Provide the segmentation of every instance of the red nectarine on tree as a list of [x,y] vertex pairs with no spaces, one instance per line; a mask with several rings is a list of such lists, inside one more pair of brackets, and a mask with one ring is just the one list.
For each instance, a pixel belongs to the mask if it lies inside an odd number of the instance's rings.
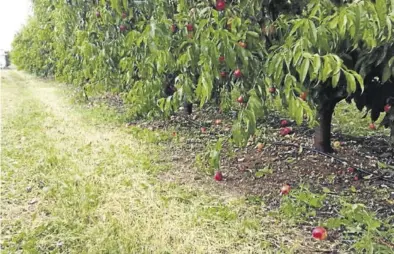
[[219,11],[223,11],[225,8],[225,0],[217,0],[216,5],[216,9]]
[[234,72],[234,76],[237,78],[240,78],[242,75],[242,71],[241,73],[240,69],[236,69]]

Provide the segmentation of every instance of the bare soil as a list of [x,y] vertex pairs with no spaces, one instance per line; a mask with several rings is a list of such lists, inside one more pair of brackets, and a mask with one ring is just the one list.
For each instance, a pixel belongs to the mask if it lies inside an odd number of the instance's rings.
[[[333,133],[332,141],[340,141],[340,147],[335,148],[335,154],[322,154],[313,149],[313,130],[304,125],[298,126],[289,120],[293,133],[286,136],[279,135],[281,117],[277,114],[272,114],[264,122],[260,123],[261,135],[251,140],[246,148],[237,148],[230,144],[225,142],[221,155],[220,170],[225,177],[220,186],[242,195],[261,197],[268,210],[278,208],[280,200],[279,195],[281,186],[288,184],[293,188],[297,188],[300,184],[309,186],[310,190],[317,193],[323,193],[323,189],[331,191],[327,194],[334,196],[338,195],[351,196],[355,202],[361,202],[376,213],[379,218],[388,218],[394,216],[394,150],[387,142],[387,137],[377,135],[372,137],[355,137],[339,133]],[[179,142],[169,144],[168,151],[171,155],[172,160],[189,167],[179,167],[179,171],[172,171],[162,175],[163,179],[199,186],[204,185],[208,182],[214,182],[213,176],[203,172],[196,167],[195,161],[196,155],[206,151],[207,144],[221,137],[230,137],[233,113],[223,114],[209,108],[201,111],[194,112],[192,116],[186,116],[182,114],[173,115],[169,121],[134,122],[130,124],[151,129],[165,129],[172,132]],[[333,203],[327,202],[327,206],[320,209],[320,217],[328,217],[341,208],[333,207]],[[264,144],[264,148],[260,152],[255,146],[260,142]],[[201,133],[201,126],[207,127],[206,133]],[[221,119],[222,123],[218,125],[214,124],[216,119]],[[266,169],[268,173],[257,173]],[[348,168],[354,168],[353,172]]]

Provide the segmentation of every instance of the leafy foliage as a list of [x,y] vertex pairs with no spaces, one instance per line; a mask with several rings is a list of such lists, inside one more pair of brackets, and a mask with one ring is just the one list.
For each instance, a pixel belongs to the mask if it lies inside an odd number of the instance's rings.
[[[202,108],[214,96],[222,109],[232,108],[234,94],[241,94],[248,98],[233,127],[233,138],[238,145],[244,145],[256,129],[256,122],[266,114],[267,106],[275,102],[288,109],[291,116],[300,124],[306,117],[311,125],[315,122],[315,105],[327,99],[351,97],[369,88],[372,76],[379,76],[382,83],[389,82],[394,75],[393,25],[394,21],[394,3],[388,0],[343,2],[326,0],[294,1],[242,0],[228,2],[225,11],[216,11],[214,1],[177,1],[151,0],[134,2],[125,0],[96,1],[69,0],[65,1],[36,0],[34,4],[34,15],[23,30],[17,35],[13,44],[12,59],[18,67],[42,76],[52,76],[61,81],[81,86],[87,94],[108,91],[121,93],[130,105],[129,115],[136,117],[154,116],[161,112],[167,115],[178,108],[181,101],[198,102]],[[169,74],[174,75],[174,93],[168,97],[163,93]],[[368,103],[354,97],[361,107],[373,108]],[[271,87],[277,88],[274,94],[268,92]],[[242,76],[234,75],[234,70],[239,70]],[[380,104],[374,112],[383,110]],[[301,93],[307,94],[307,98],[302,98]],[[219,60],[222,55],[224,61]]]
[[393,229],[388,225],[390,225],[389,221],[382,221],[376,218],[374,214],[368,211],[364,205],[360,204],[350,204],[343,201],[342,208],[340,212],[340,216],[337,218],[331,218],[326,221],[327,226],[330,228],[338,228],[342,227],[346,228],[346,233],[345,238],[350,239],[357,239],[352,246],[357,252],[372,253],[390,253],[390,246],[386,241],[391,242],[393,241],[392,233]]
[[221,153],[223,141],[224,140],[220,139],[215,143],[213,144],[209,144],[205,152],[197,155],[196,158],[196,166],[201,169],[206,173],[210,174],[211,175],[213,174],[215,170],[219,170],[220,169],[220,165]]
[[390,244],[393,240],[393,229],[390,224],[391,218],[384,220],[377,218],[375,214],[367,209],[365,205],[357,203],[349,203],[349,200],[343,196],[328,200],[327,195],[331,191],[323,187],[323,194],[312,193],[307,186],[302,185],[297,189],[292,191],[289,196],[282,197],[279,213],[299,224],[304,224],[313,220],[317,217],[317,213],[322,212],[327,213],[325,204],[339,203],[341,207],[338,217],[332,217],[325,220],[323,224],[328,228],[330,233],[336,230],[344,232],[344,238],[351,243],[351,248],[359,253],[391,253]]

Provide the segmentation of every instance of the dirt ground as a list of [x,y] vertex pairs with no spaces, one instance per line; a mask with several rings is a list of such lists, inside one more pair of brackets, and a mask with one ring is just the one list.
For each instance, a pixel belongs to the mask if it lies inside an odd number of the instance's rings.
[[[340,141],[340,147],[335,148],[335,154],[322,154],[313,149],[313,130],[304,125],[299,127],[289,119],[289,125],[293,130],[292,134],[285,136],[279,135],[281,117],[277,114],[273,114],[260,124],[260,129],[264,129],[261,135],[250,141],[248,147],[240,149],[225,142],[222,153],[220,164],[220,170],[224,176],[223,186],[242,195],[262,197],[266,206],[269,210],[278,208],[279,204],[278,197],[282,185],[288,184],[293,188],[303,185],[307,185],[311,191],[319,193],[329,190],[329,195],[347,195],[352,196],[354,202],[360,202],[377,213],[377,217],[386,218],[394,216],[394,150],[387,142],[387,137],[378,135],[372,136],[356,137],[338,133],[333,133],[332,141]],[[132,123],[138,126],[153,129],[166,129],[173,132],[179,142],[171,144],[169,148],[173,160],[181,164],[190,165],[186,173],[184,168],[178,172],[171,171],[162,178],[183,183],[198,185],[204,184],[208,180],[213,180],[213,176],[200,171],[195,163],[196,155],[205,151],[208,143],[215,140],[219,137],[231,136],[231,128],[232,114],[222,114],[209,109],[195,112],[191,117],[180,114],[171,117],[171,121],[138,122]],[[327,211],[336,209],[331,203],[320,209],[322,216],[331,214]],[[265,146],[260,150],[256,148],[257,143],[261,143]],[[214,119],[222,119],[222,124],[216,125]],[[200,127],[206,127],[206,132],[202,134]]]

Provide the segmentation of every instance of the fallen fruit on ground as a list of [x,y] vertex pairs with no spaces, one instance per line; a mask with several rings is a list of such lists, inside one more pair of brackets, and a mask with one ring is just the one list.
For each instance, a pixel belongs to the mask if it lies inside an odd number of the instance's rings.
[[221,119],[216,119],[215,122],[216,125],[220,125],[222,121]]
[[319,226],[319,227],[314,228],[312,232],[313,239],[314,238],[318,240],[325,240],[327,237],[327,230],[324,228]]
[[291,188],[290,185],[286,184],[287,185],[282,186],[280,192],[281,195],[285,195],[289,194]]
[[[34,0],[34,17],[15,38],[11,55],[14,66],[44,78],[66,84],[73,94],[63,99],[57,97],[48,83],[42,85],[13,70],[2,82],[11,82],[12,86],[6,85],[6,103],[13,103],[3,130],[7,130],[6,161],[11,163],[9,182],[9,207],[16,210],[3,220],[8,221],[5,246],[13,250],[22,246],[13,237],[20,232],[19,221],[24,224],[24,235],[30,236],[29,246],[39,245],[44,253],[52,250],[54,240],[64,242],[63,249],[94,253],[104,249],[111,249],[113,242],[101,241],[117,227],[119,243],[126,249],[165,249],[169,252],[246,252],[252,248],[259,252],[276,252],[280,247],[297,252],[314,253],[326,250],[346,253],[368,248],[380,249],[390,238],[390,230],[379,232],[391,222],[386,216],[391,216],[387,201],[392,202],[390,175],[393,155],[388,143],[388,132],[369,130],[369,123],[374,122],[378,130],[382,119],[393,113],[394,95],[392,64],[394,38],[391,34],[394,21],[390,16],[394,6],[387,1],[232,1],[228,0],[152,2],[134,5],[129,1],[50,1]],[[62,233],[45,230],[46,220],[38,220],[31,224],[26,205],[32,198],[45,201],[45,213],[62,216]],[[91,226],[74,222],[67,212],[72,210],[94,219],[99,206],[99,214],[113,214],[114,204],[117,211],[112,220],[99,223],[100,235],[92,227],[81,240],[75,233]],[[48,195],[46,189],[54,190],[56,182],[74,182],[77,177],[78,188],[59,189],[56,194],[72,194],[81,190],[89,199],[81,205],[78,195]],[[330,226],[329,241],[317,242],[310,236],[315,226]],[[345,223],[360,214],[369,218],[368,214],[379,218],[379,229],[361,221]],[[130,202],[136,201],[141,215],[149,209],[149,220],[138,220],[142,216],[129,211]],[[278,192],[285,183],[296,189],[279,201]],[[117,125],[132,120],[137,127],[117,131]],[[167,216],[177,221],[156,226],[163,215],[163,204]],[[210,228],[204,223],[188,223],[196,214],[210,222]],[[211,178],[219,170],[223,172],[224,185]],[[88,110],[87,115],[70,115],[72,108]],[[169,229],[175,241],[163,248]],[[203,186],[213,180],[221,193]],[[378,115],[387,104],[391,104],[389,114]],[[333,148],[336,140],[347,142],[339,149]],[[364,244],[365,236],[382,243]],[[260,141],[268,145],[259,152],[255,147]],[[359,203],[364,203],[351,213],[346,209]],[[26,185],[32,185],[32,194],[25,194]],[[239,68],[243,75],[237,79],[233,73]],[[364,113],[371,113],[370,120],[361,120]],[[177,24],[177,33],[171,33],[171,24]],[[236,101],[240,95],[245,96],[243,105]],[[288,119],[288,126],[280,126],[281,119]],[[355,173],[347,173],[348,166],[355,166]],[[102,9],[103,19],[93,16]],[[64,105],[65,100],[83,105]],[[44,229],[35,240],[38,226]],[[87,237],[98,246],[84,243]],[[138,223],[132,227],[118,221]],[[198,127],[206,127],[206,133],[198,132]],[[62,169],[70,169],[71,174],[62,174]],[[342,170],[343,175],[334,177],[337,170]],[[45,177],[37,175],[37,171],[45,171]],[[126,31],[120,32],[119,25],[125,25]],[[217,114],[218,106],[223,108],[223,114]],[[225,29],[233,23],[232,33]],[[220,72],[227,72],[226,78],[221,78]],[[86,119],[80,126],[75,120]],[[22,134],[26,136],[25,142],[19,140]],[[151,204],[159,204],[155,212]],[[97,181],[88,181],[98,174]],[[15,193],[22,198],[14,201]],[[223,123],[214,124],[219,117]],[[208,178],[200,176],[209,172]],[[192,25],[188,32],[186,24]]]
[[119,27],[121,32],[122,32],[126,30],[126,26],[124,25],[120,25],[120,27]]
[[353,173],[355,170],[354,168],[350,167],[349,166],[347,170],[349,173]]
[[217,181],[222,181],[223,179],[223,177],[222,172],[218,171],[215,173],[214,179]]
[[384,106],[384,111],[387,112],[391,109],[391,105],[388,104]]
[[237,102],[242,103],[244,102],[244,100],[242,96],[240,96],[237,98]]
[[281,120],[280,125],[282,127],[287,127],[288,125],[288,121],[286,120]]
[[227,73],[223,71],[221,73],[220,71],[220,76],[223,78],[227,77]]
[[262,151],[263,147],[264,149],[264,144],[262,143],[258,143],[256,147],[258,151]]
[[206,132],[206,128],[205,127],[201,127],[201,132],[204,133]]
[[224,62],[225,58],[224,56],[220,56],[219,58],[219,62]]
[[339,141],[335,141],[333,145],[334,145],[335,148],[340,148],[341,147],[341,143]]
[[282,128],[280,131],[280,135],[282,136],[285,136],[291,133],[292,132],[292,128],[288,127],[284,127],[286,128]]
[[376,127],[374,123],[370,123],[369,125],[369,129],[372,130],[376,130]]

